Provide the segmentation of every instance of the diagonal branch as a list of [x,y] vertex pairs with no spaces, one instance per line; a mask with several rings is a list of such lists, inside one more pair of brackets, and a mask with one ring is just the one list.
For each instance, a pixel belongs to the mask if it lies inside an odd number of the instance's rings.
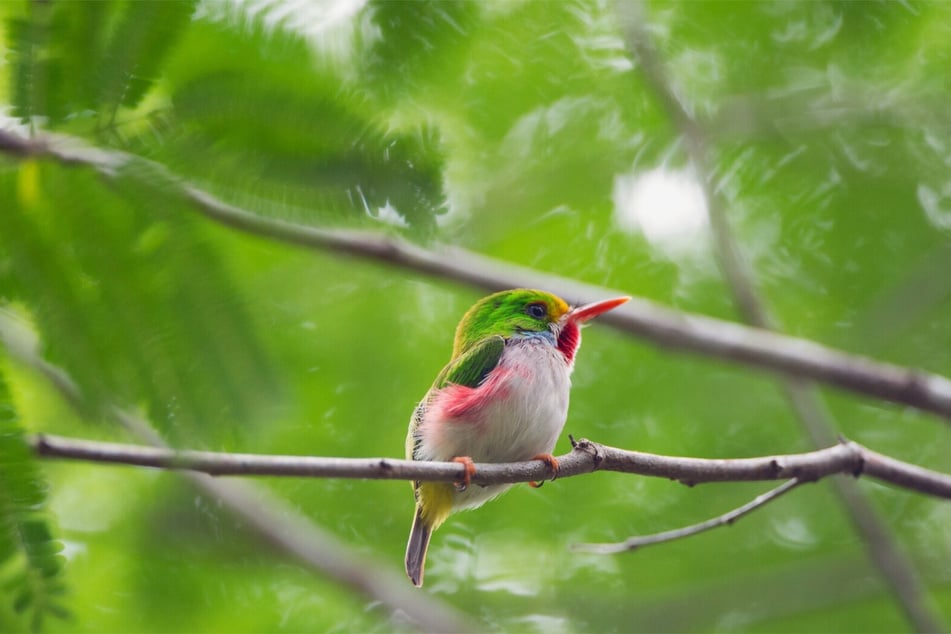
[[598,554],[614,554],[632,551],[643,547],[672,541],[692,536],[720,526],[731,525],[738,519],[778,498],[804,482],[800,479],[794,478],[771,490],[757,497],[753,500],[724,514],[693,525],[649,535],[631,537],[621,542],[613,543],[600,543],[574,544],[571,549],[578,552]]
[[[692,486],[700,483],[785,480],[794,478],[802,482],[813,481],[835,474],[869,477],[920,493],[951,499],[951,476],[879,454],[857,443],[848,441],[807,453],[736,459],[712,459],[666,456],[615,448],[579,439],[571,452],[559,457],[558,480],[598,471],[610,471],[671,479]],[[413,461],[389,458],[349,458],[228,453],[164,448],[86,440],[43,434],[30,437],[31,448],[41,457],[198,472],[216,476],[262,476],[436,481],[451,482],[462,478],[466,467],[456,462]],[[537,481],[550,477],[549,467],[543,460],[511,463],[479,463],[470,481],[481,486]]]
[[[726,213],[726,204],[723,194],[713,183],[714,173],[709,160],[709,142],[704,129],[691,115],[678,98],[652,39],[643,26],[644,15],[627,15],[627,45],[639,61],[643,75],[683,137],[689,160],[701,179],[720,268],[732,293],[735,306],[745,321],[758,328],[769,331],[776,330],[771,317],[756,288],[755,277],[736,240]],[[912,563],[906,558],[862,491],[852,482],[837,479],[832,486],[857,532],[863,539],[869,556],[914,627],[921,632],[946,631],[937,613],[928,605],[927,594]],[[799,422],[814,447],[826,446],[835,438],[834,425],[813,383],[803,376],[787,376],[782,378],[782,388]],[[639,4],[627,9],[632,13],[641,13]]]
[[[810,341],[705,316],[674,310],[637,296],[623,306],[602,316],[599,322],[672,349],[762,368],[776,373],[818,381],[867,396],[912,406],[951,420],[951,379],[916,369],[907,368],[848,353]],[[263,217],[220,200],[211,194],[170,174],[165,167],[153,164],[153,170],[178,183],[187,199],[204,215],[217,222],[243,232],[307,248],[337,253],[392,265],[492,291],[515,287],[536,287],[556,290],[572,303],[581,303],[620,292],[510,264],[454,246],[431,251],[400,239],[367,232],[320,229]],[[0,129],[0,151],[19,157],[41,157],[72,165],[83,165],[97,170],[111,179],[125,167],[146,160],[120,151],[92,148],[78,138],[48,135],[30,139]]]

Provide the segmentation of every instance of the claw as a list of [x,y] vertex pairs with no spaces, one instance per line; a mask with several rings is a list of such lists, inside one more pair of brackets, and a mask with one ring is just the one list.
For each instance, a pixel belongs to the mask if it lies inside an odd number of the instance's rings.
[[454,483],[455,490],[458,492],[464,492],[470,485],[472,476],[475,475],[476,471],[475,465],[471,457],[465,456],[458,456],[453,458],[452,457],[452,462],[456,462],[464,465],[465,469],[461,481]]
[[[546,463],[552,472],[551,480],[553,481],[557,478],[559,466],[556,458],[551,454],[540,454],[533,456],[532,460],[540,460]],[[543,484],[543,482],[530,481],[528,484],[534,488],[540,488]]]

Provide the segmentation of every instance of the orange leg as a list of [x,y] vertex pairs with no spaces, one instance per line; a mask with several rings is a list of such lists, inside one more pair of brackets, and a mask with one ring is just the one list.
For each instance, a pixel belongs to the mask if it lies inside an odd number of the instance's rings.
[[465,491],[470,485],[472,476],[475,475],[476,471],[475,465],[471,457],[465,456],[458,456],[451,459],[451,461],[463,464],[465,468],[463,476],[461,481],[454,484],[456,491],[461,492]]
[[[546,463],[552,472],[551,480],[553,481],[557,478],[559,466],[556,458],[551,454],[540,454],[533,456],[532,460],[540,460]],[[534,488],[540,488],[543,483],[532,481],[528,484]]]

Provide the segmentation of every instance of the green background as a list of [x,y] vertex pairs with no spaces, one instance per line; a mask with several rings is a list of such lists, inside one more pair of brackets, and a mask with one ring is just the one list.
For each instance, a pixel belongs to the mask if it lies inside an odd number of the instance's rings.
[[[599,2],[391,2],[310,4],[105,2],[2,2],[0,109],[8,130],[64,133],[143,158],[104,176],[87,167],[0,154],[0,306],[4,323],[36,335],[39,352],[71,375],[85,397],[70,405],[43,378],[5,353],[0,391],[0,629],[84,632],[386,631],[406,625],[388,609],[278,553],[177,474],[142,469],[36,460],[23,448],[23,433],[46,432],[96,439],[135,440],[108,420],[111,403],[138,410],[175,446],[258,453],[401,457],[409,414],[449,356],[455,323],[483,291],[400,268],[242,234],[201,217],[181,193],[181,179],[262,216],[320,227],[354,228],[407,239],[429,248],[454,244],[513,263],[642,296],[679,309],[739,321],[706,231],[674,248],[619,225],[615,189],[624,176],[688,167],[680,130],[627,49],[614,4]],[[708,139],[711,177],[764,302],[782,330],[846,350],[951,376],[951,4],[827,2],[789,3],[654,3],[640,6],[639,22],[665,62],[666,78]],[[454,516],[434,537],[423,591],[464,611],[484,630],[567,632],[608,631],[851,632],[912,630],[827,482],[806,486],[731,527],[617,557],[572,553],[570,543],[617,540],[701,521],[744,503],[770,484],[680,485],[666,480],[602,473],[555,482],[535,491],[522,484],[483,509]],[[619,447],[674,455],[721,458],[800,452],[810,448],[774,376],[720,361],[675,353],[596,324],[587,330],[576,368],[569,421],[555,452],[568,451],[567,432]],[[413,503],[407,483],[342,480],[258,479],[265,487],[385,569],[400,574]],[[920,574],[935,613],[951,621],[951,507],[945,502],[863,480],[859,482],[892,539]],[[946,472],[951,470],[951,434],[946,423],[905,407],[823,389],[834,430],[887,455]]]

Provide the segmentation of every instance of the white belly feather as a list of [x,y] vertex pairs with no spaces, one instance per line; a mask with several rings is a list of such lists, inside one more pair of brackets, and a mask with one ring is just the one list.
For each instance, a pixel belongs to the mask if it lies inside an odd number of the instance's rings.
[[[569,401],[571,367],[558,349],[537,338],[509,342],[502,355],[499,366],[504,376],[498,398],[488,400],[467,420],[443,418],[442,407],[431,407],[424,416],[420,431],[421,442],[416,459],[448,461],[457,456],[469,456],[476,462],[513,462],[527,460],[538,454],[551,453],[566,421]],[[511,485],[483,487],[472,485],[467,491],[455,493],[454,509],[473,508],[507,490]]]

